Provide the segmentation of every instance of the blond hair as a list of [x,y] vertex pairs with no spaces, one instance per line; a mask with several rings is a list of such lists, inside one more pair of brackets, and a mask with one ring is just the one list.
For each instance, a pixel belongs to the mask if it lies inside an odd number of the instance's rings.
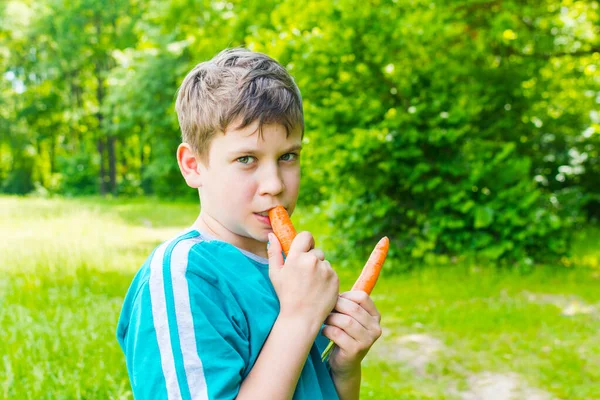
[[243,48],[224,49],[211,60],[196,65],[186,76],[177,92],[176,108],[183,141],[189,144],[195,152],[208,162],[208,149],[212,138],[219,132],[224,133],[229,125],[235,121],[242,121],[233,129],[242,129],[256,121],[259,121],[259,136],[262,136],[262,124],[280,123],[286,127],[287,135],[298,128],[304,135],[304,120],[301,94],[292,77],[283,66],[269,56]]

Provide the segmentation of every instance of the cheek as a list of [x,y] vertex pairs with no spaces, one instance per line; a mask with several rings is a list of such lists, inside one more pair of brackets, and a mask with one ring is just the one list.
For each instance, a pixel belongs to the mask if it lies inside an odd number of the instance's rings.
[[254,198],[257,191],[257,185],[254,181],[250,180],[245,181],[240,184],[240,189],[242,192],[242,196],[239,196],[244,198],[243,204],[247,205],[252,203],[253,198]]
[[288,204],[289,210],[292,214],[295,209],[296,203],[298,197],[300,184],[300,170],[296,171],[289,171],[289,173],[285,175],[286,196]]
[[285,185],[290,194],[294,196],[298,194],[300,183],[300,181],[301,175],[299,167],[297,170],[293,170],[286,174],[285,181]]
[[245,208],[250,204],[251,204],[257,190],[256,180],[250,175],[234,175],[229,177],[229,179],[223,179],[221,183],[222,187],[221,194],[224,202],[231,203],[235,203],[239,209]]

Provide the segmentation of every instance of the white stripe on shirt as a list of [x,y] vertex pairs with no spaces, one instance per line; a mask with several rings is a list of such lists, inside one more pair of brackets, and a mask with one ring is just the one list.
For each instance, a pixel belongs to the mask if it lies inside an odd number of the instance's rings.
[[153,321],[156,333],[160,356],[161,360],[161,364],[167,387],[167,396],[169,400],[181,398],[172,350],[170,333],[169,329],[164,286],[163,269],[164,252],[171,242],[165,242],[155,252],[151,261],[151,269],[149,283]]
[[191,399],[208,399],[207,388],[202,363],[198,355],[193,321],[191,309],[188,285],[186,278],[186,273],[188,262],[189,252],[192,246],[199,242],[198,237],[181,241],[173,248],[171,259],[171,276],[173,288],[176,318],[179,337],[183,359],[185,372],[189,388]]

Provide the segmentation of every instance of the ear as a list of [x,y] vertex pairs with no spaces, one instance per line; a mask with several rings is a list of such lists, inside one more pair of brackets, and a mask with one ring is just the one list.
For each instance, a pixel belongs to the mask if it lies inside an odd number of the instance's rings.
[[188,186],[194,188],[198,188],[202,186],[201,176],[200,172],[201,168],[201,161],[198,155],[196,154],[188,143],[182,143],[178,146],[177,153],[177,159],[180,170]]

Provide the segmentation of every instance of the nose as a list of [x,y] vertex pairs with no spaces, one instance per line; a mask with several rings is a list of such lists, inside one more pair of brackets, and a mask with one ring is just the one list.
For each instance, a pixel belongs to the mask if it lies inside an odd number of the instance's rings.
[[276,165],[270,165],[264,169],[262,174],[260,175],[259,190],[259,194],[264,195],[269,195],[276,196],[280,194],[284,191],[285,187],[281,174],[280,168]]

